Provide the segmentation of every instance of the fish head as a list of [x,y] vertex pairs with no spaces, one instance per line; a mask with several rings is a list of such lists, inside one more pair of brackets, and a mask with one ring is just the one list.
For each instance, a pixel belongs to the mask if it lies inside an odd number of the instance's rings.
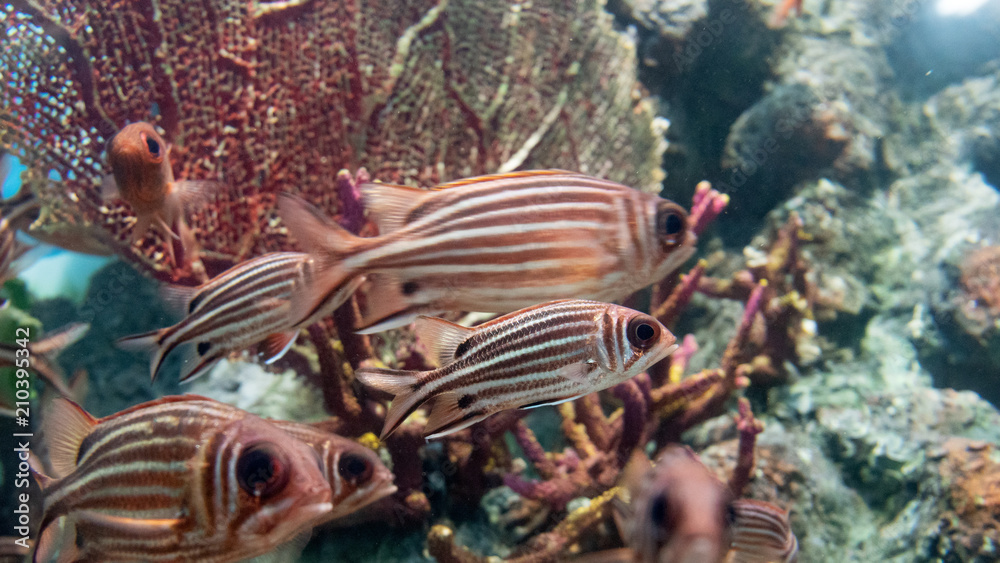
[[249,416],[240,426],[237,436],[229,442],[232,446],[229,454],[218,458],[220,462],[225,462],[229,479],[228,490],[235,493],[235,510],[228,514],[230,527],[235,530],[235,537],[248,546],[249,551],[267,550],[311,528],[324,519],[333,508],[330,489],[322,472],[322,462],[314,449],[304,442],[293,437],[266,421]]
[[169,146],[150,123],[138,122],[126,126],[113,137],[108,146],[108,162],[118,190],[122,197],[134,205],[145,203],[162,201],[168,188],[168,183],[174,180],[168,157]]
[[649,249],[649,256],[645,258],[651,270],[650,280],[659,281],[677,269],[693,255],[696,249],[697,237],[692,231],[687,212],[679,205],[671,201],[655,196],[649,195],[646,203],[648,220],[647,227],[654,242]]
[[322,448],[327,458],[323,460],[324,472],[332,493],[333,512],[328,517],[335,518],[349,514],[365,506],[396,492],[393,474],[382,462],[374,451],[352,440],[331,434]]
[[595,340],[602,349],[597,356],[604,369],[623,381],[641,373],[677,349],[676,337],[654,317],[626,307],[610,304],[605,313],[605,318],[600,324],[604,332],[609,333]]
[[627,526],[627,539],[629,546],[639,554],[639,560],[646,562],[697,563],[721,561],[725,553],[731,519],[730,514],[731,496],[727,487],[713,475],[707,469],[690,450],[682,446],[669,446],[657,459],[656,466],[650,469],[643,478],[633,498],[631,516]]

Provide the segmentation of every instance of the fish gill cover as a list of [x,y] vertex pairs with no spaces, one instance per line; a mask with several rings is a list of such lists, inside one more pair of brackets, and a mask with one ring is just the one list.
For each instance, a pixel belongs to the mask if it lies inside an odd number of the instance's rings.
[[[503,2],[421,1],[367,2],[297,0],[289,2],[202,1],[87,1],[5,2],[0,17],[6,35],[0,59],[0,150],[8,151],[30,166],[22,180],[41,200],[42,212],[32,234],[77,250],[119,255],[161,280],[187,283],[202,280],[244,259],[290,246],[279,219],[274,216],[274,195],[280,191],[299,193],[331,215],[339,210],[329,186],[339,170],[365,168],[379,181],[428,185],[465,176],[539,165],[579,170],[649,190],[658,190],[663,143],[653,129],[653,110],[635,79],[633,47],[614,31],[600,1]],[[100,187],[109,172],[104,154],[108,140],[122,127],[136,121],[149,121],[163,131],[178,180],[221,180],[231,187],[214,195],[215,203],[195,210],[189,221],[202,252],[206,274],[197,263],[174,268],[161,235],[146,237],[143,246],[130,245],[131,214],[121,200],[101,198]]]

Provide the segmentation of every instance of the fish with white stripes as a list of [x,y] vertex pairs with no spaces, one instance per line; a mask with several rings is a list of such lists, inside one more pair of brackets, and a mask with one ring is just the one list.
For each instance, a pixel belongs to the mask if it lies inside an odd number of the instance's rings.
[[[291,299],[294,292],[307,284],[314,271],[311,257],[305,253],[277,252],[263,255],[237,265],[196,288],[173,287],[169,292],[170,300],[182,303],[185,316],[180,322],[172,326],[119,339],[118,344],[126,348],[155,348],[151,361],[151,377],[155,379],[166,356],[179,349],[183,358],[181,381],[187,381],[207,372],[218,360],[262,342],[267,364],[277,360],[290,348],[301,328],[330,313],[336,304],[330,301],[344,301],[336,294],[310,318],[296,324],[291,315]],[[364,280],[358,279],[343,289],[351,293]]]
[[383,440],[401,425],[404,419],[426,402],[434,400],[424,433],[431,439],[451,434],[503,410],[556,404],[616,385],[642,372],[677,349],[675,337],[653,317],[625,307],[601,302],[581,300],[559,300],[530,307],[469,328],[435,317],[419,317],[416,326],[417,335],[442,367],[424,372],[371,368],[358,369],[356,375],[362,383],[394,395],[382,433]]
[[372,274],[361,332],[369,333],[405,325],[420,314],[448,310],[504,313],[553,299],[572,298],[616,301],[667,276],[692,255],[696,238],[687,225],[687,213],[675,203],[614,182],[556,169],[472,177],[427,190],[388,184],[365,184],[360,187],[369,216],[378,224],[380,236],[367,238],[356,237],[327,219],[301,199],[283,193],[279,199],[279,213],[293,235],[314,258],[317,266],[316,282],[294,296],[296,319],[311,316],[335,295],[348,298],[344,288],[360,275]]
[[624,478],[631,500],[622,510],[618,520],[626,548],[595,553],[581,559],[580,563],[783,563],[797,562],[798,545],[785,511],[771,503],[748,499],[734,499],[729,487],[718,479],[688,447],[671,444],[661,451],[653,467],[644,454],[635,454],[626,469]]
[[[264,554],[310,530],[317,523],[325,520],[333,509],[331,487],[323,472],[320,458],[313,446],[294,438],[270,422],[223,403],[197,396],[176,396],[145,403],[101,419],[95,419],[76,404],[61,398],[54,401],[42,424],[54,477],[50,478],[35,471],[43,492],[40,538],[34,561],[47,561],[58,543],[61,561],[231,562]],[[57,520],[63,520],[63,541],[57,541]]]

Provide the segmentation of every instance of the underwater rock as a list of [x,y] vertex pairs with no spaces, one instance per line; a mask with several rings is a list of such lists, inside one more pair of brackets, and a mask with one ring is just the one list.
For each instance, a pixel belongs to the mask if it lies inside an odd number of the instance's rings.
[[222,360],[208,374],[183,387],[186,392],[206,396],[234,406],[263,418],[308,422],[322,419],[326,417],[322,402],[322,396],[302,378],[290,369],[280,373],[274,373],[255,363],[229,360]]
[[[130,406],[162,396],[181,392],[175,377],[163,377],[154,383],[150,383],[148,354],[123,351],[114,345],[115,340],[123,335],[146,331],[166,324],[171,315],[161,303],[156,285],[127,264],[114,261],[94,274],[82,303],[78,306],[65,299],[38,302],[31,311],[48,326],[59,326],[72,321],[90,323],[91,328],[79,341],[67,348],[60,362],[68,370],[82,370],[86,373],[88,394],[80,398],[85,408],[96,416],[103,416],[118,412]],[[166,364],[165,369],[172,372],[177,370],[176,357]]]
[[[370,5],[339,1],[249,3],[241,0],[217,0],[194,4],[177,0],[131,6],[123,19],[99,2],[9,3],[0,6],[0,24],[9,29],[0,58],[1,91],[0,150],[9,151],[29,167],[21,179],[43,202],[42,216],[33,230],[50,238],[71,230],[79,247],[117,253],[159,279],[192,282],[200,278],[196,269],[173,268],[160,237],[147,237],[139,247],[128,242],[133,217],[124,202],[103,202],[98,189],[108,171],[102,153],[108,139],[128,122],[149,121],[162,129],[178,180],[222,180],[230,186],[189,218],[209,275],[265,251],[291,250],[283,225],[273,217],[275,192],[297,192],[334,216],[339,206],[328,190],[339,170],[365,167],[380,181],[426,185],[477,174],[521,168],[556,167],[586,172],[647,190],[658,190],[663,142],[654,126],[652,106],[635,80],[635,47],[613,29],[603,1],[457,2],[422,0]],[[200,17],[208,10],[217,18]]]

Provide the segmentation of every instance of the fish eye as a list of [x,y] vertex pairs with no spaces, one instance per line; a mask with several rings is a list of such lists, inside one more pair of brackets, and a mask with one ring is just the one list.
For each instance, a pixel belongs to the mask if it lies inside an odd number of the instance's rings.
[[273,446],[268,444],[258,444],[245,450],[240,454],[236,467],[236,475],[241,488],[252,496],[259,498],[267,498],[281,491],[289,481],[288,461],[283,454]]
[[683,209],[673,203],[665,202],[659,205],[657,209],[656,220],[656,227],[658,236],[665,246],[673,246],[680,243],[684,238],[684,234],[687,228],[687,216]]
[[373,465],[364,456],[352,453],[346,453],[340,457],[338,464],[338,472],[342,478],[352,485],[357,485],[370,479],[374,469]]
[[145,143],[150,154],[152,156],[155,158],[159,158],[161,149],[160,144],[153,138],[149,136],[145,133],[141,133],[141,137]]
[[643,350],[650,348],[659,338],[661,332],[659,323],[654,319],[647,315],[638,315],[630,320],[627,329],[627,338],[630,344],[636,348]]
[[649,513],[650,521],[654,526],[661,527],[666,522],[667,516],[667,500],[664,494],[660,494],[653,498],[649,506]]

